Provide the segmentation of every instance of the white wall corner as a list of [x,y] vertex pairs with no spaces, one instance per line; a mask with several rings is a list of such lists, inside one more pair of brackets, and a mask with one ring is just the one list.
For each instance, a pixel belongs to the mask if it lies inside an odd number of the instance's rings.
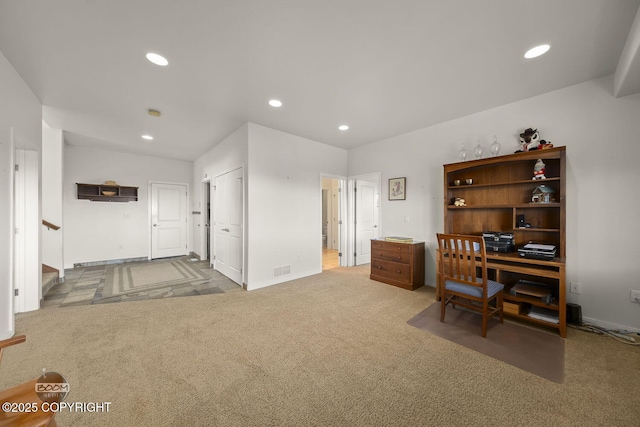
[[621,97],[640,92],[640,7],[637,12],[618,63],[614,76],[614,97]]

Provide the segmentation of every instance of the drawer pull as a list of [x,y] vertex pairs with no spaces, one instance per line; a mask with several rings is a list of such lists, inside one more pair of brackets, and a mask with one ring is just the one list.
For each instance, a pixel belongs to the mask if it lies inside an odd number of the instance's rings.
[[378,269],[382,269],[382,268],[379,264],[377,267]]

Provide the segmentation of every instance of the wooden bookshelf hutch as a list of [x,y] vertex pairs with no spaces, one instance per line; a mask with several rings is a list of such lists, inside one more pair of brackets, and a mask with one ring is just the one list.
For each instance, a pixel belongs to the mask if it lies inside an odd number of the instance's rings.
[[[557,248],[556,258],[552,260],[542,260],[523,258],[516,253],[503,253],[487,252],[488,264],[493,279],[505,285],[505,315],[514,317],[541,325],[557,329],[562,337],[566,337],[566,294],[565,271],[566,243],[565,228],[565,172],[566,154],[565,147],[557,147],[444,165],[444,233],[480,235],[487,231],[514,233],[515,247],[520,247],[531,241],[554,244]],[[540,298],[510,293],[511,287],[521,280],[545,284],[551,291],[552,300],[549,304]],[[554,191],[549,202],[532,202],[532,194],[542,184]],[[539,158],[544,162],[546,180],[533,180],[534,165]],[[552,316],[552,320],[541,320],[528,315],[532,309],[543,309]],[[467,206],[454,206],[454,198],[463,198]],[[526,227],[519,227],[517,219],[523,214]],[[473,184],[466,184],[466,179],[471,179]],[[438,287],[440,282],[438,273]],[[557,324],[555,318],[557,312]]]
[[138,187],[102,184],[92,184],[76,183],[77,187],[77,199],[83,199],[92,201],[111,202],[121,202],[138,201]]

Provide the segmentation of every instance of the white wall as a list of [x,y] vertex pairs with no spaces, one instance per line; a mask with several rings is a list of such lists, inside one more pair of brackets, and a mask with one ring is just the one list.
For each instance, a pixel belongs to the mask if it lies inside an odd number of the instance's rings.
[[35,144],[38,150],[41,145],[41,128],[42,112],[40,102],[2,53],[0,53],[0,107],[0,200],[4,201],[0,206],[0,339],[8,338],[13,335],[14,325],[11,266],[13,256],[12,251],[13,230],[11,230],[12,212],[12,195],[11,178],[13,173],[12,150],[9,131],[13,128],[27,139]]
[[[341,176],[347,176],[347,151],[251,123],[247,123],[194,162],[194,187],[201,188],[203,178],[211,178],[240,167],[244,167],[245,185],[245,233],[244,282],[250,290],[321,272],[322,241],[321,236],[321,174]],[[194,250],[200,251],[202,215],[194,215]],[[287,265],[291,266],[291,274],[274,278],[273,268]],[[193,211],[202,211],[200,190],[194,192]]]
[[[63,134],[61,130],[51,128],[43,121],[42,129],[42,219],[61,227],[63,227],[63,154],[64,148]],[[63,229],[55,230],[42,226],[42,263],[59,270],[59,277],[64,278],[63,245]]]
[[[640,304],[630,303],[630,289],[640,289],[640,270],[638,242],[640,223],[637,219],[640,206],[637,190],[640,186],[638,122],[640,115],[640,94],[615,99],[612,95],[612,75],[581,84],[353,149],[349,151],[349,174],[355,175],[382,170],[382,194],[383,228],[385,235],[407,235],[427,241],[427,283],[433,286],[435,282],[435,234],[443,229],[443,164],[459,161],[458,153],[463,143],[470,149],[481,137],[486,151],[493,135],[497,135],[502,147],[500,154],[509,154],[517,149],[518,134],[528,127],[538,128],[541,137],[558,146],[567,146],[567,282],[580,282],[583,286],[583,293],[578,295],[567,292],[567,300],[582,305],[583,316],[605,326],[640,329]],[[388,201],[386,184],[389,178],[407,176],[407,201]],[[409,216],[409,222],[404,222],[404,216]]]
[[[247,289],[254,289],[321,272],[322,243],[321,230],[321,174],[340,176],[347,176],[347,151],[251,123],[249,127],[248,172],[248,268]],[[274,267],[291,266],[291,274],[274,278]]]
[[[67,145],[64,150],[64,237],[64,258],[65,268],[71,268],[77,263],[145,257],[150,255],[149,240],[150,233],[148,185],[149,181],[190,184],[193,174],[193,166],[192,162],[129,154]],[[114,180],[120,185],[138,187],[138,201],[125,203],[95,202],[77,199],[76,183],[100,184],[108,180]]]

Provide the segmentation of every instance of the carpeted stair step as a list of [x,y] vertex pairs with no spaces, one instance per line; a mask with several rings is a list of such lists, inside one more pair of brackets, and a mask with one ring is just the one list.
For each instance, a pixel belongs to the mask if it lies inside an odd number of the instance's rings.
[[59,271],[54,268],[44,264],[42,264],[42,296],[44,297],[49,290],[56,284],[58,283],[59,279]]

